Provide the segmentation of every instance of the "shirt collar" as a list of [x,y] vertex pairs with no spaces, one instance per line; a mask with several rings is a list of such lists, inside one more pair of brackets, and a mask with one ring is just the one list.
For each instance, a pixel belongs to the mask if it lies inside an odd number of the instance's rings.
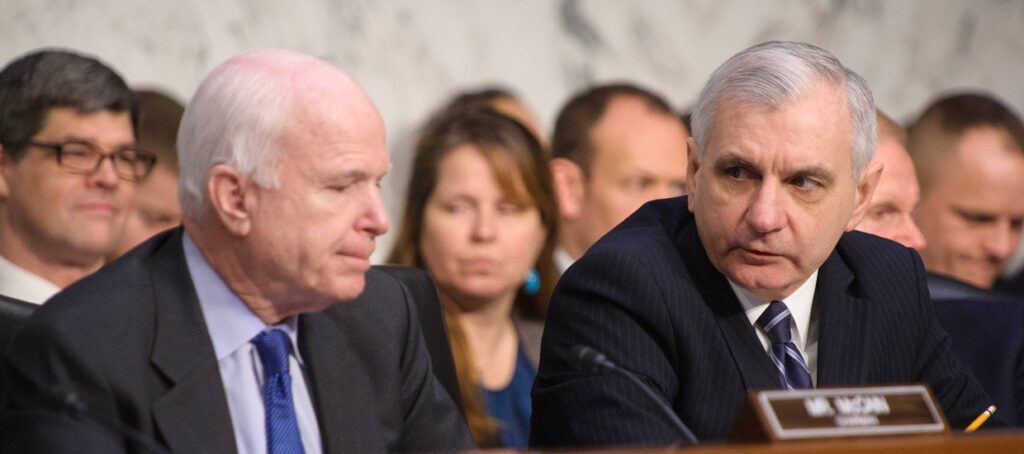
[[553,259],[558,270],[560,274],[564,274],[564,273],[575,261],[569,254],[566,250],[560,247],[556,247],[553,252]]
[[[814,297],[819,270],[815,270],[800,287],[788,296],[782,299],[790,311],[794,324],[794,342],[801,347],[806,346]],[[755,325],[757,320],[771,301],[760,298],[731,281],[727,279],[743,308],[751,324]]]
[[40,305],[60,291],[60,287],[41,277],[16,265],[0,255],[0,294],[23,301]]
[[187,266],[196,292],[207,329],[213,343],[215,354],[218,360],[223,359],[251,341],[257,334],[270,329],[279,329],[287,334],[292,344],[292,350],[300,365],[304,365],[297,343],[298,317],[292,316],[273,326],[266,325],[227,285],[205,258],[187,232],[183,234],[183,247]]

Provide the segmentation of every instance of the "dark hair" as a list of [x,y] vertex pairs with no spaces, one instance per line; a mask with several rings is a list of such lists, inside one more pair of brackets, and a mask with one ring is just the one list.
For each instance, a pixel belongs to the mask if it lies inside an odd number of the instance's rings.
[[24,147],[42,127],[49,110],[56,107],[72,107],[83,113],[91,113],[101,111],[126,112],[131,113],[133,128],[137,125],[137,113],[133,94],[121,77],[110,68],[96,59],[64,50],[46,49],[27,54],[13,61],[0,71],[0,144],[16,160],[22,156]]
[[[535,267],[541,279],[541,287],[534,295],[522,289],[516,294],[515,309],[524,316],[537,319],[543,318],[558,275],[553,258],[553,252],[557,239],[558,212],[545,154],[539,142],[529,130],[513,119],[488,108],[478,109],[471,108],[445,111],[426,125],[416,145],[412,172],[400,229],[388,261],[423,268],[425,264],[420,249],[426,206],[438,183],[440,165],[448,153],[461,146],[471,144],[479,149],[489,164],[498,184],[509,197],[525,206],[533,206],[538,209],[541,222],[546,231],[545,241]],[[497,445],[497,422],[486,413],[486,407],[475,380],[476,370],[473,364],[466,337],[450,303],[446,301],[446,319],[467,422],[475,440],[481,447]],[[521,178],[522,186],[517,185],[516,178]]]
[[139,147],[155,154],[158,160],[156,165],[161,165],[178,172],[176,139],[184,109],[183,105],[173,98],[161,92],[152,90],[135,90],[138,109],[138,124],[137,131]]
[[579,165],[585,174],[589,174],[589,167],[592,161],[593,145],[590,140],[590,132],[603,115],[606,108],[612,99],[619,97],[631,97],[641,99],[652,111],[668,115],[675,115],[668,103],[660,96],[648,90],[629,83],[617,83],[592,87],[573,96],[560,112],[556,121],[551,145],[552,157],[569,159]]
[[518,98],[512,91],[503,87],[495,86],[490,86],[476,90],[460,92],[447,103],[441,110],[441,112],[449,112],[470,109],[478,109],[491,107],[493,102],[503,98],[517,100]]
[[995,98],[989,95],[981,93],[963,93],[948,96],[938,99],[927,108],[911,128],[911,131],[921,128],[925,125],[933,124],[946,134],[957,137],[967,130],[976,127],[990,127],[1005,130],[1015,142],[1018,148],[1024,149],[1024,125],[1021,120],[1012,110]]
[[967,130],[982,127],[991,127],[1005,132],[1013,142],[1017,150],[1024,150],[1024,125],[1019,117],[1008,107],[993,96],[983,93],[958,93],[942,97],[927,107],[914,124],[908,129],[907,148],[912,156],[918,175],[922,192],[927,191],[938,177],[938,173],[942,163],[948,161],[948,154],[955,151],[957,141]]

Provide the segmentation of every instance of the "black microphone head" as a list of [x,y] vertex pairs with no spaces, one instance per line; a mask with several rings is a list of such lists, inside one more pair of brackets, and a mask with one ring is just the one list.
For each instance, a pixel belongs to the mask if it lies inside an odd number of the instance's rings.
[[618,367],[602,353],[588,346],[581,345],[577,345],[570,348],[568,358],[569,363],[574,369],[585,372],[602,372],[614,369]]

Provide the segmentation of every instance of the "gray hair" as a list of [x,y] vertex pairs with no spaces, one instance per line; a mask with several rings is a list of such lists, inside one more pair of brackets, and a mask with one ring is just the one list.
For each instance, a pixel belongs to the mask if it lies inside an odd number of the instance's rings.
[[870,162],[876,148],[876,109],[871,91],[863,77],[845,66],[829,52],[810,44],[795,42],[772,41],[753,46],[733,56],[714,71],[702,91],[692,115],[693,136],[698,148],[698,161],[703,152],[721,101],[726,98],[773,109],[798,98],[817,82],[826,82],[835,86],[844,85],[852,129],[851,146],[854,180],[858,179],[861,171]]
[[202,215],[206,201],[206,180],[209,169],[218,164],[224,164],[232,167],[261,187],[274,188],[278,186],[277,170],[278,141],[292,110],[292,89],[282,77],[279,71],[261,61],[271,56],[277,63],[304,62],[314,58],[293,52],[278,50],[256,50],[241,54],[220,65],[203,81],[184,112],[177,138],[180,172],[179,197],[184,218],[198,219]]

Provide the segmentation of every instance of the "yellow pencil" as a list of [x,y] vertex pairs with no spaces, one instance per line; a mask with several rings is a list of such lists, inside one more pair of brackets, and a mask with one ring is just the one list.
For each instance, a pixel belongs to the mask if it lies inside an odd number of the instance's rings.
[[976,418],[965,430],[965,432],[973,432],[986,422],[990,417],[996,410],[996,405],[991,405]]

